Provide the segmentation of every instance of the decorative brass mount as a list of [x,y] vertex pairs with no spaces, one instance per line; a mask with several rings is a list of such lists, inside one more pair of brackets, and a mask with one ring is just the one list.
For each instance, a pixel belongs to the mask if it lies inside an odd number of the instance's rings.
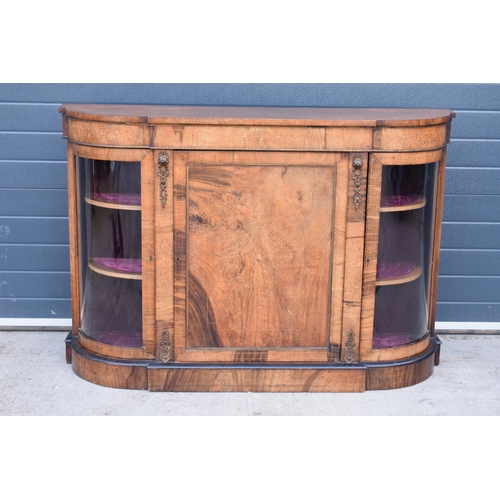
[[355,335],[353,330],[352,329],[348,332],[347,336],[347,340],[345,346],[345,352],[344,359],[346,363],[351,364],[353,361],[356,353],[355,349],[356,345],[355,340]]
[[167,178],[169,174],[168,164],[169,162],[169,158],[168,154],[164,151],[160,151],[158,158],[158,163],[159,165],[158,170],[158,174],[160,178],[160,199],[164,209],[167,199]]
[[354,192],[353,199],[354,205],[356,210],[358,210],[361,204],[362,199],[361,190],[362,173],[363,159],[361,155],[357,154],[353,158],[352,163],[353,167],[352,174],[352,178],[354,182]]
[[166,329],[164,329],[161,334],[160,345],[160,352],[159,357],[164,363],[168,362],[172,360],[172,345],[170,336],[170,332]]

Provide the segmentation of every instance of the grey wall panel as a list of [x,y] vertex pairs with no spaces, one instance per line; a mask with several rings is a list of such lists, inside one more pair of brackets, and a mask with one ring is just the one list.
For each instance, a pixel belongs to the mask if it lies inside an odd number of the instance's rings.
[[37,189],[41,188],[45,189],[50,188],[67,189],[67,165],[65,161],[55,162],[5,161],[0,161],[0,188],[28,188]]
[[58,112],[58,104],[45,104],[41,103],[33,104],[20,104],[4,103],[0,102],[0,131],[17,131],[40,132],[59,132],[61,128],[61,121]]
[[18,299],[27,298],[52,298],[67,299],[70,295],[70,287],[69,272],[14,272],[2,271],[0,274],[0,298],[14,298]]
[[0,217],[0,243],[21,244],[68,244],[69,237],[68,234],[68,218],[45,218],[35,217],[31,218],[21,217]]
[[234,105],[289,106],[403,107],[439,107],[466,110],[500,110],[500,85],[496,84],[42,84],[1,84],[0,89],[0,102],[54,103],[71,102],[120,103]]
[[50,132],[44,133],[20,133],[0,132],[0,160],[24,160],[51,161],[55,160],[64,161],[66,158],[66,144],[62,137],[62,133],[54,133]]
[[41,190],[7,189],[0,189],[0,214],[7,216],[33,216],[68,217],[67,194],[66,190],[57,190],[53,189]]
[[485,302],[500,303],[500,277],[440,277],[438,285],[438,301],[443,302]]
[[457,111],[457,115],[453,122],[453,137],[463,139],[498,139],[500,135],[500,112],[496,111],[488,112],[472,112]]
[[500,222],[500,195],[445,195],[443,215],[443,220],[447,222],[474,222],[478,221],[485,222]]
[[445,193],[450,194],[500,195],[500,168],[485,168],[451,167],[446,169]]
[[441,249],[500,249],[500,223],[458,223],[444,222],[442,228]]
[[456,303],[442,303],[438,302],[436,315],[437,321],[462,322],[492,322],[497,321],[500,316],[500,303],[472,303],[468,302]]
[[[498,275],[500,268],[500,250],[482,250],[441,250],[440,254],[441,256],[439,268],[439,274],[442,276],[490,276]],[[500,302],[500,295],[498,299]]]
[[498,263],[500,244],[500,85],[454,84],[0,84],[0,256],[7,250],[7,258],[0,257],[0,271],[20,271],[5,273],[8,279],[0,279],[2,294],[9,285],[8,297],[0,301],[0,317],[70,317],[67,247],[68,243],[66,145],[61,135],[61,117],[57,109],[61,103],[72,102],[219,105],[389,107],[434,107],[454,109],[458,114],[452,125],[452,141],[448,148],[443,232],[437,319],[441,321],[500,321],[500,298],[491,301],[491,282],[473,276],[499,276]]
[[0,298],[0,318],[49,318],[62,319],[71,318],[71,299],[4,299]]
[[458,166],[469,167],[500,167],[500,140],[465,140],[453,139],[453,135],[451,142],[448,146],[447,159],[447,165],[456,167]]
[[68,271],[69,267],[69,245],[10,245],[0,244],[0,268],[9,271]]

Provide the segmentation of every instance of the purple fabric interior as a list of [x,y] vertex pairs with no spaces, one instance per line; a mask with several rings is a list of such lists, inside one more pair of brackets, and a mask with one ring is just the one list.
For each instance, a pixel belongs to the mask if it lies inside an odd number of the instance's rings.
[[99,201],[124,205],[141,205],[141,198],[140,194],[116,193],[95,193],[93,197],[96,201]]
[[416,264],[413,262],[381,262],[377,264],[377,271],[376,280],[385,280],[389,279],[400,278],[406,276],[416,269]]
[[407,334],[401,333],[397,333],[395,334],[377,335],[373,337],[373,347],[374,349],[394,347],[404,345],[410,343],[410,340]]
[[416,203],[421,198],[417,195],[389,195],[381,197],[381,207],[395,207],[409,205]]
[[141,259],[110,258],[94,258],[94,261],[99,265],[112,271],[133,273],[140,274],[142,271],[142,264]]
[[105,332],[103,333],[99,333],[95,335],[96,341],[103,343],[113,345],[121,347],[142,347],[142,336],[141,332]]

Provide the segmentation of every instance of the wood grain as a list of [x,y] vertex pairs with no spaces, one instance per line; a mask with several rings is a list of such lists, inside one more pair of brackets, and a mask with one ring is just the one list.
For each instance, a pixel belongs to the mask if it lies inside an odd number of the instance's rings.
[[75,374],[88,381],[107,387],[129,389],[147,389],[148,383],[147,367],[149,362],[141,362],[137,360],[131,361],[113,359],[108,355],[101,356],[90,353],[88,350],[81,347],[78,340],[75,337],[71,342],[72,356],[72,368]]
[[121,149],[119,148],[113,149],[75,144],[73,144],[74,155],[78,157],[88,158],[97,160],[112,161],[142,161],[150,152],[146,150],[134,149]]
[[156,354],[156,304],[155,287],[156,267],[155,240],[156,236],[155,219],[155,177],[150,173],[154,171],[154,156],[152,150],[141,160],[141,230],[142,246],[141,250],[142,260],[142,334],[144,350],[144,355],[150,358],[154,358]]
[[[175,191],[176,342],[186,344],[179,360],[232,361],[243,358],[247,360],[264,356],[268,359],[288,361],[313,360],[326,361],[329,354],[330,293],[332,268],[333,211],[336,164],[343,156],[283,153],[269,156],[264,153],[202,153],[176,154]],[[268,350],[267,354],[244,355],[236,351],[246,349]],[[272,223],[267,222],[264,214],[271,215]],[[280,348],[293,350],[280,353]],[[186,163],[181,167],[180,158]]]
[[335,190],[335,205],[333,223],[334,230],[333,247],[333,254],[332,258],[333,264],[331,299],[330,330],[329,349],[329,360],[333,362],[340,362],[340,354],[342,339],[342,319],[344,299],[344,286],[346,254],[346,236],[347,214],[347,206],[349,199],[348,191],[350,172],[349,165],[349,155],[345,153],[337,164],[337,170]]
[[70,277],[72,317],[72,334],[76,335],[80,326],[80,314],[81,302],[79,246],[79,225],[80,217],[78,199],[78,185],[77,181],[75,156],[72,144],[68,143],[67,146],[68,180],[68,211],[69,233],[70,255]]
[[[188,284],[190,305],[188,342],[190,347],[317,347],[327,345],[328,287],[331,269],[332,212],[334,171],[332,167],[256,166],[198,166],[192,165],[188,172],[189,222],[188,238],[189,278]],[[200,341],[200,332],[209,337],[206,342]]]
[[419,266],[412,270],[409,274],[401,277],[394,277],[381,279],[376,281],[375,286],[387,286],[406,283],[414,280],[420,277],[422,273],[422,267]]
[[132,147],[141,148],[149,147],[151,140],[151,129],[147,124],[129,125],[110,123],[105,123],[97,121],[90,121],[68,118],[68,136],[71,142],[84,145],[97,146],[103,146],[115,148],[120,147]]
[[124,124],[128,123],[216,125],[280,125],[291,126],[378,127],[382,126],[393,127],[409,127],[433,125],[445,123],[456,116],[454,112],[446,109],[414,108],[334,108],[316,107],[312,108],[300,107],[190,106],[121,105],[91,104],[63,104],[58,110],[69,117],[85,120]]
[[383,365],[369,365],[367,370],[366,385],[366,390],[383,390],[394,389],[411,386],[419,383],[430,377],[433,373],[436,356],[439,352],[437,349],[437,344],[433,339],[427,349],[419,355],[414,357],[411,362],[406,363]]
[[377,390],[392,389],[410,386],[421,382],[432,375],[434,366],[439,362],[439,339],[433,339],[425,352],[408,359],[388,364],[380,363],[359,363],[353,366],[341,365],[281,365],[263,364],[251,367],[242,365],[216,365],[212,366],[164,364],[147,361],[111,359],[92,354],[80,346],[76,338],[72,337],[65,340],[71,349],[72,369],[78,376],[93,383],[109,387],[133,389],[148,389],[152,391],[193,392],[359,392],[366,390]]
[[[368,157],[366,153],[349,155],[348,172],[346,224],[343,304],[342,323],[341,358],[343,362],[351,363],[359,360],[360,320],[361,308],[361,299],[363,280],[363,261],[366,197],[368,170]],[[354,157],[361,158],[362,166],[358,169],[354,168]]]
[[152,141],[154,147],[187,150],[249,150],[316,151],[333,151],[370,150],[372,146],[372,129],[365,127],[302,127],[251,125],[244,126],[230,125],[202,125],[156,125]]
[[141,205],[124,204],[120,204],[108,202],[105,202],[93,199],[89,197],[85,196],[85,202],[92,205],[104,208],[124,210],[139,211],[141,210]]
[[[434,109],[300,108],[64,104],[60,109],[63,114],[63,135],[68,141],[68,192],[73,335],[68,340],[67,356],[79,377],[109,387],[169,391],[353,392],[404,387],[427,379],[439,357],[433,332],[444,186],[445,146],[449,141],[453,111]],[[75,157],[112,161],[141,161],[142,296],[143,348],[120,347],[99,343],[79,332],[81,300],[80,235],[80,192]],[[429,334],[409,345],[372,350],[379,230],[382,165],[419,165],[440,161],[431,248]],[[169,157],[165,199],[161,200],[158,155],[163,148]],[[364,161],[360,173],[353,168],[356,154]],[[423,207],[416,206],[381,209],[394,212]],[[140,208],[114,205],[115,209]]]
[[380,207],[380,212],[399,212],[404,211],[415,210],[424,207],[426,204],[426,200],[422,196],[419,200],[414,203],[410,203],[405,205],[393,206],[384,206]]
[[365,390],[366,368],[362,367],[343,369],[330,367],[326,368],[295,368],[285,367],[263,368],[232,368],[214,367],[210,368],[202,367],[190,368],[179,367],[164,369],[151,366],[148,371],[148,390],[153,391],[194,392],[292,392],[361,392]]
[[[156,351],[156,359],[160,360],[162,334],[164,330],[169,336],[169,341],[173,341],[174,315],[174,250],[173,246],[174,242],[173,234],[174,230],[173,212],[174,198],[174,175],[176,158],[172,151],[168,150],[166,152],[169,158],[168,168],[170,173],[167,178],[166,189],[167,198],[164,207],[160,196],[160,178],[157,171],[159,150],[154,152],[154,164],[146,175],[153,180],[154,192],[152,199],[152,204],[154,208],[154,229],[155,263],[154,287],[155,291],[155,325],[157,346]],[[173,361],[175,357],[174,353],[169,361]],[[171,346],[175,353],[173,342]]]
[[394,151],[408,151],[427,150],[439,148],[445,146],[449,140],[447,136],[447,123],[438,125],[425,127],[380,127],[374,129],[373,144],[373,150]]
[[105,267],[100,265],[96,262],[91,259],[88,263],[88,267],[94,271],[100,274],[107,276],[119,278],[123,279],[127,279],[142,280],[142,274],[128,272],[123,272],[111,270]]

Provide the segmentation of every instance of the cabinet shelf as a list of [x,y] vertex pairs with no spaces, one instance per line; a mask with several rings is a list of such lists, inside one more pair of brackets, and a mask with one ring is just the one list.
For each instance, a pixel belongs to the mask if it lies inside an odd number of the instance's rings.
[[413,210],[420,209],[426,205],[426,200],[424,197],[417,195],[397,195],[393,196],[383,196],[381,199],[381,203],[380,212],[397,212]]
[[113,209],[141,211],[141,198],[139,194],[127,194],[105,193],[99,193],[94,196],[88,195],[85,196],[85,201],[89,204],[104,208]]
[[88,266],[94,271],[100,274],[107,276],[118,278],[140,280],[142,279],[142,266],[141,259],[107,258],[95,258],[89,261]]
[[422,273],[422,267],[418,266],[413,262],[384,262],[377,265],[377,273],[376,286],[394,285],[406,283],[418,279]]

